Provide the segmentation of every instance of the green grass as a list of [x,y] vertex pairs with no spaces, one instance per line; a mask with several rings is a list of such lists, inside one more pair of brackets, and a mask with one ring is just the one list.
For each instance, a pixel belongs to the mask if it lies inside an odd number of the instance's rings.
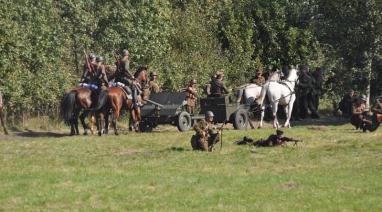
[[326,131],[302,126],[284,130],[287,136],[303,139],[304,142],[296,147],[255,148],[251,146],[237,146],[231,143],[246,135],[257,139],[266,137],[275,130],[268,129],[240,131],[228,130],[224,131],[224,138],[223,150],[210,153],[192,151],[189,142],[192,132],[180,133],[175,131],[138,134],[132,133],[125,135],[99,137],[95,136],[22,138],[18,136],[0,143],[0,210],[115,210],[154,210],[167,211],[172,210],[202,211],[206,210],[221,211],[285,211],[294,210],[347,211],[382,211],[382,128],[373,133],[363,133],[352,131],[350,125],[329,126]]

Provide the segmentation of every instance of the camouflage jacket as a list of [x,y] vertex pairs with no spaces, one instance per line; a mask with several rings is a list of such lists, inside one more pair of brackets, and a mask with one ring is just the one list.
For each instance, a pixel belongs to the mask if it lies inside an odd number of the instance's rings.
[[197,123],[195,124],[193,128],[196,132],[196,136],[198,136],[200,138],[210,137],[211,135],[216,134],[216,131],[212,123],[207,122],[204,118]]

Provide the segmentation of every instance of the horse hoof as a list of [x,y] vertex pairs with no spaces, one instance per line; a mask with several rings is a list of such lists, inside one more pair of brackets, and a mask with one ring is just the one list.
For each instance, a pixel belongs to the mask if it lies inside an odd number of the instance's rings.
[[102,132],[99,131],[98,134],[100,136],[102,136]]
[[82,134],[86,136],[87,135],[88,135],[87,131],[86,131]]
[[117,136],[120,134],[117,132],[113,133]]

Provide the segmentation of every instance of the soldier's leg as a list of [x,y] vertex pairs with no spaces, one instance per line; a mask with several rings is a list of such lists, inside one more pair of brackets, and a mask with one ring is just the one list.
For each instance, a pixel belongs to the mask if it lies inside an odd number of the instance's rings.
[[208,141],[207,138],[199,138],[199,146],[202,151],[208,151],[209,149],[208,145]]

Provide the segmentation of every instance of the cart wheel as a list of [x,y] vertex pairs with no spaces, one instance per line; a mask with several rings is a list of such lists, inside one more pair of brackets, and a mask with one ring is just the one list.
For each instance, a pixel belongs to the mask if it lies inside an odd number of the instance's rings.
[[139,125],[139,128],[140,132],[152,132],[153,128],[152,124],[151,124],[147,121],[141,121]]
[[247,111],[242,109],[238,109],[233,115],[233,125],[235,129],[240,130],[246,129],[248,125],[249,120]]
[[191,128],[192,124],[192,120],[190,114],[188,112],[182,111],[178,116],[177,122],[176,122],[178,130],[182,132],[187,131]]

